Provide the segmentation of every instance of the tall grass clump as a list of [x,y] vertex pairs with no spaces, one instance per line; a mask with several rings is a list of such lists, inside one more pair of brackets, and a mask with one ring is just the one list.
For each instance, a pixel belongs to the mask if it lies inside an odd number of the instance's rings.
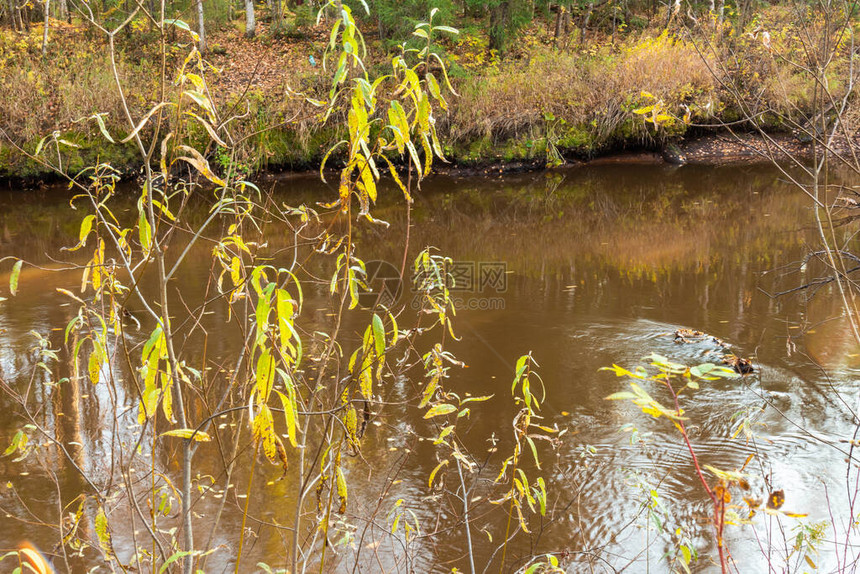
[[536,48],[529,60],[489,76],[478,76],[467,79],[451,127],[452,138],[461,141],[477,137],[501,140],[529,133],[536,137],[546,129],[547,118],[556,118],[562,124],[557,131],[561,145],[579,151],[600,149],[622,141],[651,139],[651,133],[643,118],[633,112],[653,99],[666,109],[682,118],[687,113],[705,117],[716,109],[718,97],[717,83],[706,61],[690,42],[664,32],[657,36],[642,35],[616,46],[604,46],[576,53],[558,52],[547,47]]

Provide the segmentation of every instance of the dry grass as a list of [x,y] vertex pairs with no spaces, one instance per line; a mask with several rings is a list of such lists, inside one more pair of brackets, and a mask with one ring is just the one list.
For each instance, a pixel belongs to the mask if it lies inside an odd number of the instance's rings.
[[[530,153],[543,148],[533,142],[550,136],[556,146],[590,154],[617,145],[653,143],[655,139],[684,133],[686,125],[676,118],[657,130],[633,110],[656,102],[664,113],[679,118],[690,112],[693,122],[716,122],[729,116],[737,94],[749,101],[747,107],[798,116],[811,106],[811,79],[773,56],[773,50],[800,55],[797,23],[790,12],[776,8],[763,11],[757,25],[769,29],[770,48],[751,33],[738,34],[728,29],[692,40],[653,29],[626,36],[618,42],[594,41],[583,49],[556,51],[546,38],[527,34],[515,59],[500,61],[487,53],[476,34],[463,39],[450,53],[468,74],[456,82],[460,97],[451,99],[451,113],[439,120],[444,137],[458,149],[475,147],[477,159],[498,156],[499,144],[526,142]],[[41,137],[57,129],[70,129],[93,145],[98,145],[98,131],[93,124],[75,123],[96,113],[105,113],[110,132],[122,135],[127,129],[104,44],[83,30],[54,23],[48,57],[40,56],[41,26],[34,26],[29,36],[0,30],[0,127],[20,145],[32,149]],[[248,42],[229,32],[212,40],[229,47],[227,55],[209,55],[212,63],[223,71],[209,76],[214,99],[226,110],[244,93],[246,99],[234,110],[243,117],[230,124],[236,138],[244,138],[237,150],[239,160],[253,168],[278,165],[305,165],[321,157],[334,134],[315,119],[315,110],[287,96],[289,89],[324,96],[328,82],[321,69],[307,62],[308,44]],[[119,50],[118,70],[136,118],[154,104],[159,70],[145,43],[137,36]],[[714,73],[738,89],[733,94],[724,91]],[[832,85],[838,88],[844,69],[835,66]],[[296,120],[287,128],[282,125],[289,119]]]
[[683,115],[680,104],[696,104],[703,110],[716,99],[716,82],[710,70],[692,45],[664,34],[655,37],[644,35],[616,47],[607,46],[579,53],[562,53],[546,48],[535,49],[528,63],[502,68],[497,74],[470,79],[463,88],[452,123],[451,134],[457,140],[476,138],[507,138],[541,125],[547,112],[573,126],[582,126],[598,144],[614,137],[625,122],[644,123],[632,111],[644,103],[642,92],[648,92],[664,102],[669,110]]
[[[48,55],[43,58],[40,53],[41,33],[35,26],[27,36],[5,31],[0,34],[0,114],[3,129],[19,143],[35,141],[55,129],[68,129],[76,122],[95,113],[107,113],[108,121],[114,127],[122,126],[122,108],[117,92],[106,47],[73,28],[54,30]],[[150,101],[154,92],[152,66],[144,62],[135,62],[121,52],[118,63],[118,74],[128,93],[133,95],[128,102],[135,112],[143,109]]]

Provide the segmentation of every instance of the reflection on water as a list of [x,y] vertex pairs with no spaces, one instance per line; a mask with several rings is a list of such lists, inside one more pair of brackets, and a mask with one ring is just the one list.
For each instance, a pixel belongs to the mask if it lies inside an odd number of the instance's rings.
[[[766,294],[790,288],[797,278],[765,272],[800,260],[810,239],[805,227],[809,214],[805,196],[778,182],[776,172],[768,167],[682,167],[610,165],[500,179],[437,178],[424,184],[412,213],[411,255],[430,244],[463,264],[501,266],[503,282],[458,292],[463,302],[454,324],[462,338],[452,349],[469,367],[455,374],[451,384],[457,392],[496,395],[484,409],[475,408],[464,435],[473,452],[490,451],[490,439],[509,436],[504,422],[516,414],[508,396],[514,358],[532,350],[549,393],[542,412],[548,423],[570,429],[548,475],[555,519],[513,546],[514,566],[538,551],[563,555],[573,572],[588,563],[596,570],[660,571],[672,537],[658,537],[641,506],[654,488],[666,509],[666,531],[707,532],[706,506],[690,460],[672,428],[648,419],[624,403],[603,400],[622,383],[598,368],[614,364],[633,366],[652,351],[689,364],[717,359],[709,345],[677,345],[671,335],[679,327],[695,328],[725,340],[738,355],[752,357],[758,369],[753,377],[707,385],[686,400],[693,438],[703,463],[726,469],[740,468],[752,453],[756,472],[786,491],[786,508],[828,520],[825,486],[832,505],[844,504],[844,440],[853,431],[850,410],[834,391],[856,397],[855,351],[830,342],[847,338],[824,289],[808,308],[798,295],[774,298]],[[85,487],[71,464],[98,480],[134,484],[134,476],[116,476],[111,445],[134,439],[136,395],[132,389],[91,385],[63,351],[57,369],[62,385],[43,386],[51,377],[34,369],[32,330],[51,337],[53,348],[60,348],[70,309],[55,288],[74,289],[78,273],[24,268],[18,297],[0,304],[0,375],[20,393],[34,392],[43,408],[37,413],[69,452],[45,451],[58,486],[46,478],[40,465],[0,458],[0,480],[11,485],[0,492],[0,551],[27,537],[47,549],[57,546],[58,533],[37,523],[52,520]],[[428,423],[414,410],[386,419],[365,438],[362,459],[350,460],[350,518],[368,516],[404,497],[419,519],[442,521],[424,528],[437,534],[416,539],[414,571],[466,568],[463,528],[427,487],[427,478],[437,461]],[[75,244],[78,219],[59,190],[7,192],[0,197],[0,257],[13,254],[45,268],[61,268],[59,247]],[[260,466],[266,497],[252,501],[251,555],[275,565],[287,550],[288,535],[278,525],[291,523],[291,474],[281,481],[277,470]],[[229,492],[203,488],[193,511],[202,525],[216,515],[225,499],[222,523],[212,535],[219,549],[206,563],[213,572],[229,568],[241,517],[248,465],[238,465]],[[378,205],[375,215],[392,223],[390,229],[364,228],[357,232],[364,259],[387,260],[400,267],[407,219],[401,202]],[[207,336],[195,335],[183,343],[212,368],[229,369],[242,335],[227,326],[226,313],[205,317]],[[473,537],[479,562],[488,560],[504,531],[503,519],[482,499],[475,499]],[[275,188],[276,201],[293,205],[331,197],[331,191],[312,179],[290,179]],[[749,527],[736,527],[728,533],[733,554],[746,571],[760,571],[764,560]],[[136,465],[170,475],[177,473],[175,444],[140,444]],[[208,269],[205,255],[175,278],[188,302],[204,298]],[[197,456],[202,484],[221,484],[225,444],[207,444]],[[311,290],[304,319],[306,328],[324,328],[329,318],[321,285],[316,295]],[[366,570],[406,570],[401,548],[378,548]],[[15,402],[3,393],[0,446],[22,425]],[[118,551],[130,551],[135,524],[113,533]],[[342,547],[331,559],[335,570],[352,571],[352,552]],[[266,240],[276,262],[287,241],[273,232]],[[355,545],[387,525],[380,521],[356,532]],[[391,395],[409,394],[408,381],[392,381]],[[110,394],[127,410],[106,413]],[[708,535],[693,538],[703,555],[708,552]],[[225,415],[219,427],[228,430],[240,419]],[[806,354],[831,369],[828,379]],[[820,565],[836,564],[823,548]],[[85,557],[71,559],[72,568],[88,563]],[[201,200],[198,217],[206,218],[206,204]],[[343,332],[358,332],[360,321]],[[240,449],[246,463],[252,453]]]

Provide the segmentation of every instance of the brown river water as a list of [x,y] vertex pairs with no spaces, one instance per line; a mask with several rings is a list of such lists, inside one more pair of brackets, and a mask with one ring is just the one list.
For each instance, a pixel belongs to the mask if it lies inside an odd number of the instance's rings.
[[[853,536],[846,537],[847,505],[846,458],[858,393],[859,352],[853,347],[835,295],[825,287],[809,302],[803,293],[770,296],[814,278],[814,270],[793,267],[815,243],[809,199],[765,165],[674,166],[607,163],[555,172],[489,178],[439,176],[424,183],[414,205],[411,252],[433,245],[481,284],[459,291],[455,329],[462,339],[450,348],[469,368],[458,370],[448,385],[457,392],[496,396],[474,410],[462,433],[472,452],[487,452],[494,437],[508,443],[514,408],[509,388],[517,356],[532,351],[546,385],[545,422],[567,430],[557,454],[546,454],[545,469],[553,518],[529,536],[521,534],[508,551],[509,571],[522,566],[530,554],[553,552],[569,572],[664,572],[670,569],[664,555],[676,553],[675,532],[687,532],[700,555],[693,571],[717,571],[705,496],[675,428],[605,396],[626,388],[622,380],[599,369],[614,364],[633,367],[652,351],[688,365],[716,360],[711,343],[677,344],[672,335],[678,328],[696,329],[723,340],[735,354],[752,359],[757,371],[748,377],[706,384],[684,400],[693,442],[703,464],[737,470],[754,453],[748,468],[762,482],[753,488],[785,490],[785,511],[809,515],[803,519],[759,514],[752,525],[727,526],[726,539],[741,572],[802,571],[796,552],[787,560],[800,523],[829,522],[815,559],[821,572],[833,571],[854,558]],[[382,420],[363,441],[363,459],[349,460],[350,506],[345,520],[360,525],[384,492],[383,509],[402,497],[426,531],[440,532],[413,540],[408,565],[394,537],[371,536],[387,528],[384,509],[367,537],[350,543],[368,546],[356,570],[350,544],[332,547],[327,570],[342,572],[468,571],[464,528],[426,485],[437,460],[433,442],[415,440],[432,434],[417,408]],[[72,289],[81,281],[79,271],[50,272],[24,267],[17,296],[0,303],[0,378],[19,389],[27,385],[33,371],[31,330],[50,337],[53,348],[62,348],[62,330],[73,312],[56,288]],[[0,554],[27,540],[49,553],[59,536],[39,522],[56,522],[59,510],[86,488],[69,463],[58,456],[47,469],[57,476],[58,489],[33,458],[17,462],[0,457]],[[108,389],[83,382],[35,390],[40,419],[67,446],[76,464],[98,480],[108,480],[110,442],[133,427],[134,414],[109,412]],[[81,213],[70,210],[65,189],[0,191],[0,258],[11,255],[45,267],[71,257],[59,248],[75,244]],[[366,229],[357,239],[364,260],[400,261],[407,218],[393,191],[374,213],[392,224],[389,230]],[[205,571],[231,571],[248,470],[240,467]],[[289,477],[278,482],[279,469],[257,465],[268,478],[249,510],[262,522],[288,524],[294,511]],[[483,570],[504,533],[506,515],[475,499],[472,534],[478,572]],[[252,572],[258,560],[282,567],[289,535],[256,521],[241,571]],[[229,364],[242,340],[217,313],[207,319],[206,357],[214,364]],[[312,177],[282,179],[274,186],[275,199],[292,205],[329,199],[336,193]],[[174,279],[190,302],[202,296],[208,271],[206,249]],[[0,394],[0,451],[22,425],[17,404]],[[219,479],[222,466],[209,443],[196,454],[202,484]],[[324,328],[329,316],[321,291],[309,290],[305,322]],[[224,494],[217,490],[205,492],[193,508],[202,532]],[[153,452],[163,471],[178,477],[175,453],[166,446]],[[114,525],[114,543],[121,557],[131,549],[131,526]],[[0,295],[7,296],[10,261],[0,263]],[[204,341],[195,336],[184,342],[186,352],[202,355]],[[74,561],[76,572],[93,565],[86,552]],[[60,351],[59,375],[69,376],[68,354]],[[367,324],[364,316],[343,331],[355,334]],[[484,478],[495,479],[500,460],[493,460]],[[133,411],[137,402],[131,394],[119,401]],[[743,419],[754,438],[738,427]],[[658,501],[648,513],[652,490]],[[223,429],[236,421],[225,416]]]

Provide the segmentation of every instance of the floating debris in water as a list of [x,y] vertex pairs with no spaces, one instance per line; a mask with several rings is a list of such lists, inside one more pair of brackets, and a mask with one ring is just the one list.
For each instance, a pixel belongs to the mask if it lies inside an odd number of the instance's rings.
[[738,374],[745,375],[751,374],[754,370],[752,363],[749,359],[737,357],[735,354],[728,354],[723,357],[723,363],[733,368]]
[[722,350],[726,352],[722,357],[722,363],[733,368],[738,374],[747,375],[754,372],[754,368],[752,362],[748,359],[739,357],[730,351],[730,345],[724,341],[714,336],[709,335],[701,331],[684,328],[681,328],[673,332],[675,342],[679,344],[686,344],[698,342],[704,342],[708,340]]
[[701,340],[705,338],[706,334],[700,331],[683,328],[674,331],[674,340],[678,343],[689,343],[695,340]]

